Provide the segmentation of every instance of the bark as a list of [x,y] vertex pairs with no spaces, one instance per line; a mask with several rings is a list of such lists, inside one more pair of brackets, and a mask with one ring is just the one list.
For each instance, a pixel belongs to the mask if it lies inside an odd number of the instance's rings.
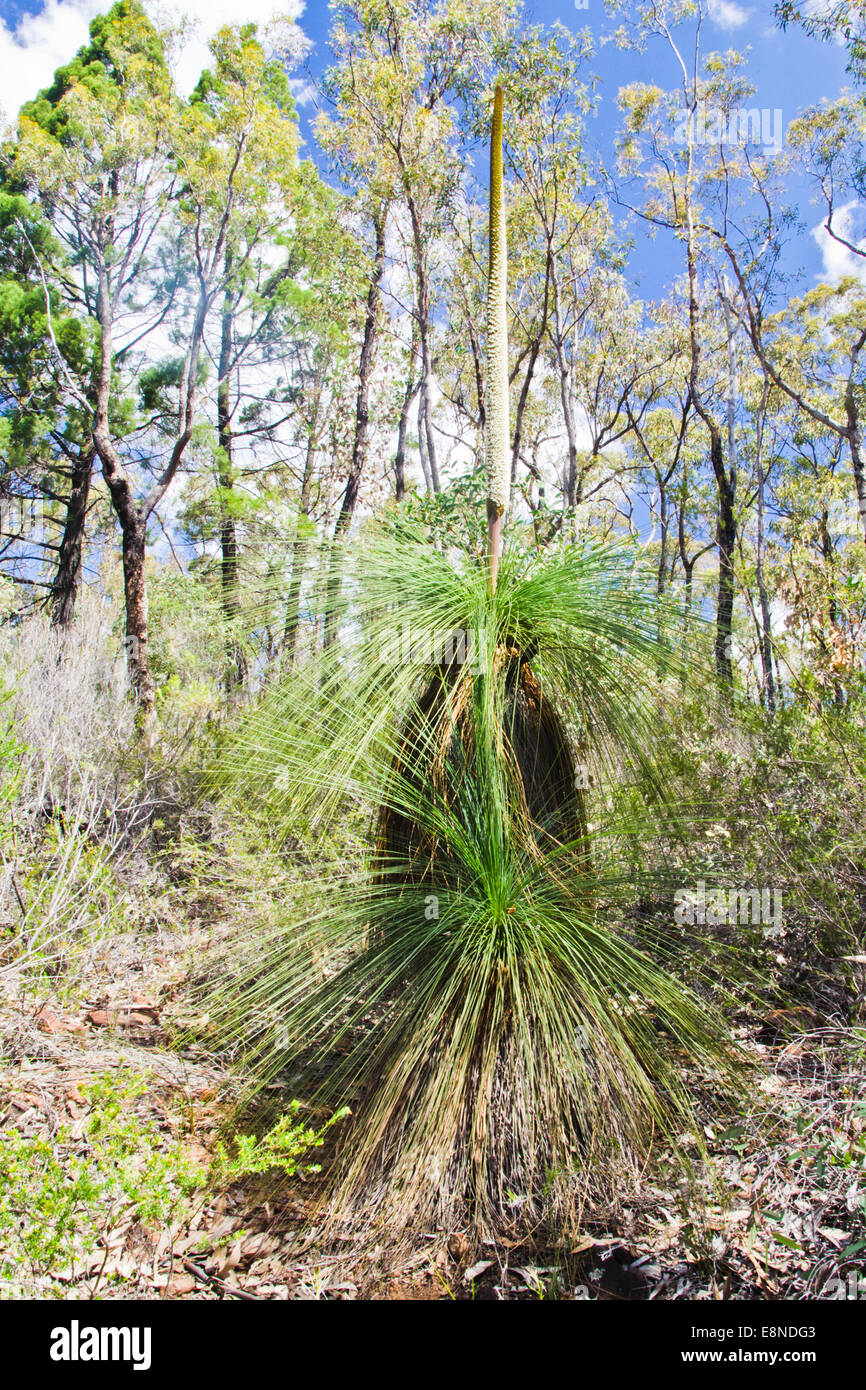
[[395,496],[398,503],[405,497],[405,461],[408,426],[412,403],[419,389],[419,384],[415,376],[415,367],[418,349],[416,335],[414,332],[409,365],[409,371],[399,421],[397,447],[395,459]]
[[97,316],[101,331],[100,360],[92,434],[93,443],[102,465],[102,470],[121,529],[126,610],[126,648],[129,679],[138,707],[139,729],[147,736],[156,722],[155,689],[149,665],[145,562],[147,521],[175,477],[192,434],[195,406],[197,365],[210,298],[206,286],[202,285],[181,380],[178,431],[168,460],[159,478],[141,502],[136,500],[110,432],[109,409],[113,367],[113,307],[107,268],[104,263],[100,270],[97,298]]
[[[710,461],[716,484],[718,500],[716,542],[719,554],[719,580],[715,648],[716,671],[724,690],[730,695],[733,689],[732,626],[735,586],[734,555],[737,533],[734,505],[737,481],[736,460],[732,459],[730,472],[726,471],[721,429],[704,402],[700,384],[701,344],[697,276],[691,206],[687,210],[687,265],[689,289],[690,369],[690,393],[696,409],[708,431],[710,442]],[[732,333],[728,324],[729,377],[728,422],[729,448],[736,444],[733,429],[733,358]],[[727,299],[723,299],[726,317],[728,313]]]
[[[824,571],[832,586],[833,564],[833,546],[828,524],[829,519],[827,510],[823,510],[820,519],[819,530]],[[833,672],[831,676],[835,706],[843,709],[845,701],[844,691],[839,677]],[[837,627],[838,613],[831,586],[831,593],[828,605],[828,623],[834,634]],[[832,669],[833,653],[822,635],[820,645],[828,665]]]
[[155,689],[148,656],[148,605],[145,572],[146,544],[146,521],[136,515],[124,525],[122,549],[126,616],[126,631],[125,644],[128,670],[131,684],[139,704],[143,726],[149,725],[155,714]]
[[375,251],[368,289],[364,328],[358,371],[359,382],[356,405],[356,419],[352,453],[346,486],[334,530],[327,588],[327,610],[325,615],[324,644],[329,647],[336,639],[338,624],[337,606],[341,588],[341,544],[348,530],[356,507],[369,444],[369,395],[380,324],[381,289],[385,270],[387,205],[382,205],[374,214]]
[[417,319],[421,356],[421,415],[426,442],[431,490],[435,493],[441,491],[432,418],[431,386],[432,382],[432,365],[430,347],[429,312],[429,280],[427,269],[423,230],[416,202],[407,189],[407,200],[412,228],[417,287]]
[[762,692],[768,711],[773,715],[776,707],[775,683],[773,671],[771,610],[764,569],[764,512],[765,504],[764,491],[766,476],[763,470],[763,437],[764,415],[768,394],[768,385],[765,382],[756,438],[757,494],[756,579],[758,589],[761,620],[759,644],[762,670]]
[[715,646],[715,668],[723,685],[729,692],[733,688],[732,631],[735,585],[734,556],[737,535],[736,520],[734,510],[734,482],[725,471],[721,435],[715,426],[710,427],[710,458],[717,485],[719,508],[716,532],[716,538],[719,555],[719,581]]
[[664,593],[667,575],[667,562],[669,523],[667,490],[664,481],[659,473],[656,474],[659,485],[660,550],[657,578],[657,594],[660,599]]
[[71,627],[83,569],[83,547],[95,452],[91,444],[81,450],[72,471],[71,487],[63,533],[60,544],[57,568],[52,585],[52,612],[51,623],[54,628],[65,631]]
[[[223,305],[218,373],[217,402],[218,443],[219,447],[218,481],[220,492],[221,589],[223,613],[229,629],[226,645],[227,653],[226,688],[229,693],[245,684],[247,673],[247,664],[242,647],[233,631],[240,611],[237,532],[235,521],[225,495],[233,488],[234,479],[232,455],[232,415],[230,381],[233,351],[234,315],[231,290],[227,287]],[[227,282],[231,271],[231,259],[227,254],[225,266]]]
[[428,459],[425,432],[423,411],[424,407],[423,397],[419,396],[418,413],[417,421],[419,448],[419,460],[426,488],[429,494],[433,490]]
[[309,515],[316,449],[314,436],[311,432],[306,453],[298,511],[298,519],[293,547],[290,580],[286,608],[286,614],[282,646],[283,652],[284,669],[290,670],[295,663],[300,623],[300,597],[309,545],[305,528],[305,524]]
[[730,306],[728,284],[723,281],[722,300],[725,323],[728,366],[727,415],[727,437],[728,465],[726,469],[718,431],[711,430],[711,460],[716,481],[719,500],[719,514],[717,532],[720,565],[716,644],[716,663],[718,674],[727,688],[733,687],[732,642],[732,625],[735,585],[734,554],[737,538],[736,518],[734,508],[738,474],[738,451],[736,433],[736,395],[737,391],[734,323]]
[[555,337],[554,342],[557,363],[561,406],[567,437],[568,455],[564,483],[565,500],[568,511],[573,515],[578,500],[577,491],[577,440],[572,407],[570,372],[565,352],[565,345],[563,340],[561,302],[558,280],[554,268],[553,283]]
[[859,408],[853,383],[849,381],[846,391],[845,405],[846,409],[847,433],[859,512],[864,543],[866,545],[866,458],[864,458],[864,442]]
[[[688,553],[685,525],[686,500],[688,495],[688,473],[686,469],[683,474],[678,502],[677,537],[679,556],[684,571],[685,597],[683,625],[683,649],[687,653],[693,598],[693,575],[699,559],[712,547],[707,544],[690,557]],[[683,688],[686,683],[686,665],[684,661],[683,670]]]

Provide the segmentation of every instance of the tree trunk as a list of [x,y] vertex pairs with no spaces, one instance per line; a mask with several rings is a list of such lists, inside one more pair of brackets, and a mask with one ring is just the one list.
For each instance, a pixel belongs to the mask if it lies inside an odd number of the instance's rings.
[[291,572],[286,608],[286,614],[282,646],[283,652],[283,669],[290,670],[295,663],[300,622],[300,597],[309,542],[305,533],[309,512],[315,457],[315,439],[311,432],[306,453],[298,511],[298,518],[293,546]]
[[734,509],[738,470],[738,457],[736,431],[736,398],[737,388],[734,328],[727,281],[723,279],[722,301],[725,323],[728,367],[727,422],[728,469],[725,465],[720,431],[713,423],[710,428],[711,463],[716,481],[719,503],[717,538],[719,553],[719,584],[715,654],[718,676],[727,690],[733,689],[732,627],[735,587],[734,556],[737,537],[736,519]]
[[848,437],[859,512],[864,543],[866,545],[866,463],[860,418],[853,385],[849,382],[846,394],[846,415],[848,426]]
[[[230,289],[227,284],[223,307],[217,395],[218,437],[219,455],[218,474],[220,515],[221,575],[222,608],[228,629],[226,644],[227,662],[225,681],[228,694],[245,684],[247,673],[247,663],[235,629],[240,610],[237,536],[235,522],[227,496],[233,488],[233,480],[230,381],[233,346],[233,307]],[[230,274],[231,262],[227,252],[225,265],[227,280]]]
[[148,647],[148,606],[145,573],[146,547],[146,522],[137,516],[124,526],[122,547],[126,619],[126,633],[125,644],[128,670],[131,684],[138,700],[140,726],[147,731],[155,719],[155,688],[149,662]]
[[364,331],[358,371],[359,382],[356,406],[356,422],[352,454],[347,482],[334,530],[327,588],[327,602],[324,631],[324,646],[331,646],[336,639],[338,624],[337,606],[341,587],[341,544],[349,528],[356,506],[369,443],[369,391],[379,331],[381,290],[385,270],[387,206],[383,205],[374,212],[375,251],[368,289]]
[[717,674],[725,692],[730,695],[733,690],[732,631],[735,586],[734,555],[737,533],[734,505],[737,480],[735,450],[734,413],[734,374],[733,341],[727,298],[723,295],[722,300],[728,327],[728,355],[729,381],[727,422],[730,448],[733,452],[730,473],[725,468],[723,441],[719,426],[704,403],[700,385],[701,342],[700,335],[700,315],[691,210],[687,207],[687,261],[689,288],[689,317],[691,356],[689,385],[694,405],[710,436],[710,460],[718,495],[718,511],[716,538],[719,555],[719,581],[715,646],[715,662]]
[[756,438],[757,494],[756,579],[758,589],[761,618],[760,649],[763,694],[769,714],[775,713],[776,704],[772,654],[772,635],[770,603],[764,571],[764,491],[766,476],[763,470],[763,436],[764,416],[769,390],[769,384],[765,382]]
[[73,469],[70,494],[55,577],[52,586],[52,627],[66,632],[72,625],[76,600],[81,581],[83,561],[83,546],[95,451],[92,444],[80,450],[78,460]]
[[140,731],[148,738],[156,724],[155,687],[149,667],[145,562],[147,520],[175,476],[192,433],[195,404],[196,369],[209,299],[201,293],[195,316],[191,342],[185,359],[181,385],[179,428],[169,460],[160,477],[142,502],[138,504],[112,439],[109,417],[113,364],[113,313],[107,267],[102,265],[97,296],[97,316],[101,331],[100,364],[92,431],[92,439],[121,529],[126,609],[126,638],[127,670],[138,708],[137,722]]
[[657,595],[660,599],[664,595],[667,575],[667,561],[669,526],[667,490],[665,483],[657,472],[657,480],[659,484],[660,549],[659,561],[657,575]]
[[432,419],[431,389],[432,377],[432,367],[429,336],[429,289],[423,231],[415,199],[407,193],[407,201],[412,225],[417,283],[417,300],[418,326],[421,354],[421,414],[426,442],[431,488],[434,493],[441,491]]
[[720,432],[713,424],[710,429],[710,444],[711,462],[717,485],[719,508],[716,532],[716,538],[719,555],[719,581],[715,646],[715,663],[719,678],[726,690],[731,691],[733,687],[732,627],[735,587],[734,554],[737,536],[733,486],[725,470]]
[[428,494],[433,492],[433,488],[428,460],[427,449],[425,437],[424,410],[424,403],[423,396],[419,394],[417,420],[419,451],[419,460],[426,489]]
[[139,730],[147,734],[155,722],[155,690],[148,659],[147,601],[145,571],[146,519],[137,507],[129,480],[123,470],[112,441],[108,415],[113,363],[113,316],[107,270],[102,267],[97,298],[97,315],[101,330],[101,352],[97,399],[92,431],[94,445],[102,463],[103,472],[121,528],[126,620],[125,644],[128,676],[138,707]]
[[562,334],[562,319],[559,284],[554,271],[553,275],[555,347],[561,406],[567,437],[568,455],[563,488],[566,506],[572,518],[577,504],[577,438],[572,407],[572,398],[570,372],[565,354],[565,346]]
[[409,366],[409,371],[400,416],[395,464],[395,496],[398,503],[405,497],[405,460],[407,432],[412,403],[419,388],[415,378],[415,366],[418,349],[416,335],[414,331]]
[[548,237],[546,264],[545,286],[541,317],[536,334],[531,338],[528,364],[521,388],[516,412],[512,446],[511,477],[512,488],[516,485],[522,438],[523,420],[543,340],[548,330],[552,256],[550,240]]
[[[832,587],[833,583],[833,546],[828,524],[829,518],[827,510],[823,510],[820,518],[819,531],[824,572],[830,586],[830,596],[828,606],[828,625],[835,636],[837,629],[838,613]],[[831,679],[835,706],[840,709],[844,707],[845,697],[842,683],[832,668],[833,652],[822,637],[819,642],[831,671]]]

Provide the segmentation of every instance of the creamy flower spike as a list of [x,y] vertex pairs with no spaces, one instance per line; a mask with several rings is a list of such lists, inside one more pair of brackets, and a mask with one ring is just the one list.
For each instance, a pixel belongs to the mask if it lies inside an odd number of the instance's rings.
[[503,88],[496,86],[491,137],[487,338],[486,427],[485,448],[490,538],[491,583],[495,585],[503,517],[508,507],[510,488],[510,439],[507,314],[507,237],[503,195],[503,159],[502,152]]

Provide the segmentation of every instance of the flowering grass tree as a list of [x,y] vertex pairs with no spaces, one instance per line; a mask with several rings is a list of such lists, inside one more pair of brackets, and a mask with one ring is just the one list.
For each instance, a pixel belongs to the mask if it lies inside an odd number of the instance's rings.
[[219,777],[240,805],[256,804],[275,833],[333,847],[347,818],[369,827],[351,861],[305,877],[271,937],[219,992],[216,1013],[264,1081],[277,1078],[321,1108],[352,1107],[329,1164],[325,1199],[329,1220],[385,1227],[391,1240],[423,1230],[472,1228],[478,1236],[548,1217],[567,1225],[633,1163],[643,1162],[654,1135],[692,1125],[693,1088],[703,1084],[723,1096],[740,1066],[718,1007],[721,947],[640,911],[640,900],[661,881],[653,869],[682,830],[676,775],[682,660],[665,636],[652,587],[627,546],[584,544],[538,554],[501,535],[509,484],[505,221],[501,171],[502,95],[497,91],[493,119],[488,330],[488,563],[435,546],[403,517],[365,538],[338,599],[340,639],[310,659],[248,716],[223,756]]

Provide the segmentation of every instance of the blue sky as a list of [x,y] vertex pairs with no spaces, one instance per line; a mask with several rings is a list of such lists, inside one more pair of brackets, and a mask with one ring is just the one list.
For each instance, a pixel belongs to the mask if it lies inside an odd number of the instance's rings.
[[[819,43],[795,28],[783,33],[775,25],[772,0],[741,3],[730,0],[710,0],[711,14],[702,33],[702,51],[749,50],[748,75],[756,91],[748,105],[781,112],[784,130],[803,107],[835,96],[846,83],[844,49]],[[526,22],[552,24],[558,20],[574,30],[590,29],[596,50],[591,66],[600,79],[598,110],[587,132],[595,152],[611,165],[619,118],[616,99],[618,88],[633,81],[652,82],[666,88],[679,84],[679,69],[662,40],[651,43],[643,53],[629,52],[604,41],[623,20],[609,16],[602,0],[589,0],[585,8],[578,9],[572,0],[525,0]],[[645,294],[658,295],[671,274],[680,270],[675,247],[662,237],[648,245],[642,228],[631,229],[641,239],[642,255],[632,258],[631,272]],[[790,269],[799,269],[810,284],[825,268],[825,260],[810,229],[818,223],[818,210],[810,206],[804,190],[793,189],[804,197],[800,212],[806,229],[789,258]],[[325,0],[310,0],[300,22],[315,46],[308,65],[314,77],[328,65],[329,8]],[[832,246],[826,267],[833,268]]]
[[[795,29],[783,34],[775,27],[772,0],[709,0],[711,16],[704,29],[703,50],[750,49],[748,72],[756,90],[749,105],[781,112],[784,129],[803,106],[836,95],[846,81],[844,51],[831,45],[821,45]],[[67,60],[86,37],[86,25],[92,14],[108,7],[109,0],[0,0],[0,70],[4,75],[0,103],[12,116],[18,104],[47,81],[57,63]],[[549,24],[559,20],[575,30],[589,28],[597,46],[593,67],[601,80],[599,109],[589,126],[589,139],[596,152],[610,164],[618,122],[616,95],[619,87],[634,80],[650,81],[667,88],[679,80],[675,62],[660,40],[641,53],[626,52],[603,40],[621,20],[612,21],[601,0],[586,0],[586,8],[577,9],[573,0],[525,0],[527,21]],[[188,55],[187,68],[191,84],[206,55],[204,39],[220,22],[267,19],[276,9],[301,8],[300,23],[313,45],[309,60],[310,74],[316,79],[329,62],[328,37],[330,14],[326,0],[287,0],[281,6],[278,0],[176,0],[176,7],[197,18],[200,38]],[[645,294],[658,295],[675,265],[669,249],[661,239],[651,247],[642,240],[640,257],[633,258],[633,272]],[[830,265],[810,231],[818,222],[818,210],[806,204],[800,208],[806,230],[798,241],[792,265],[799,264],[809,282]],[[313,106],[302,107],[302,127],[308,136]],[[174,0],[162,0],[159,8],[164,13]],[[305,153],[316,153],[308,138]]]

